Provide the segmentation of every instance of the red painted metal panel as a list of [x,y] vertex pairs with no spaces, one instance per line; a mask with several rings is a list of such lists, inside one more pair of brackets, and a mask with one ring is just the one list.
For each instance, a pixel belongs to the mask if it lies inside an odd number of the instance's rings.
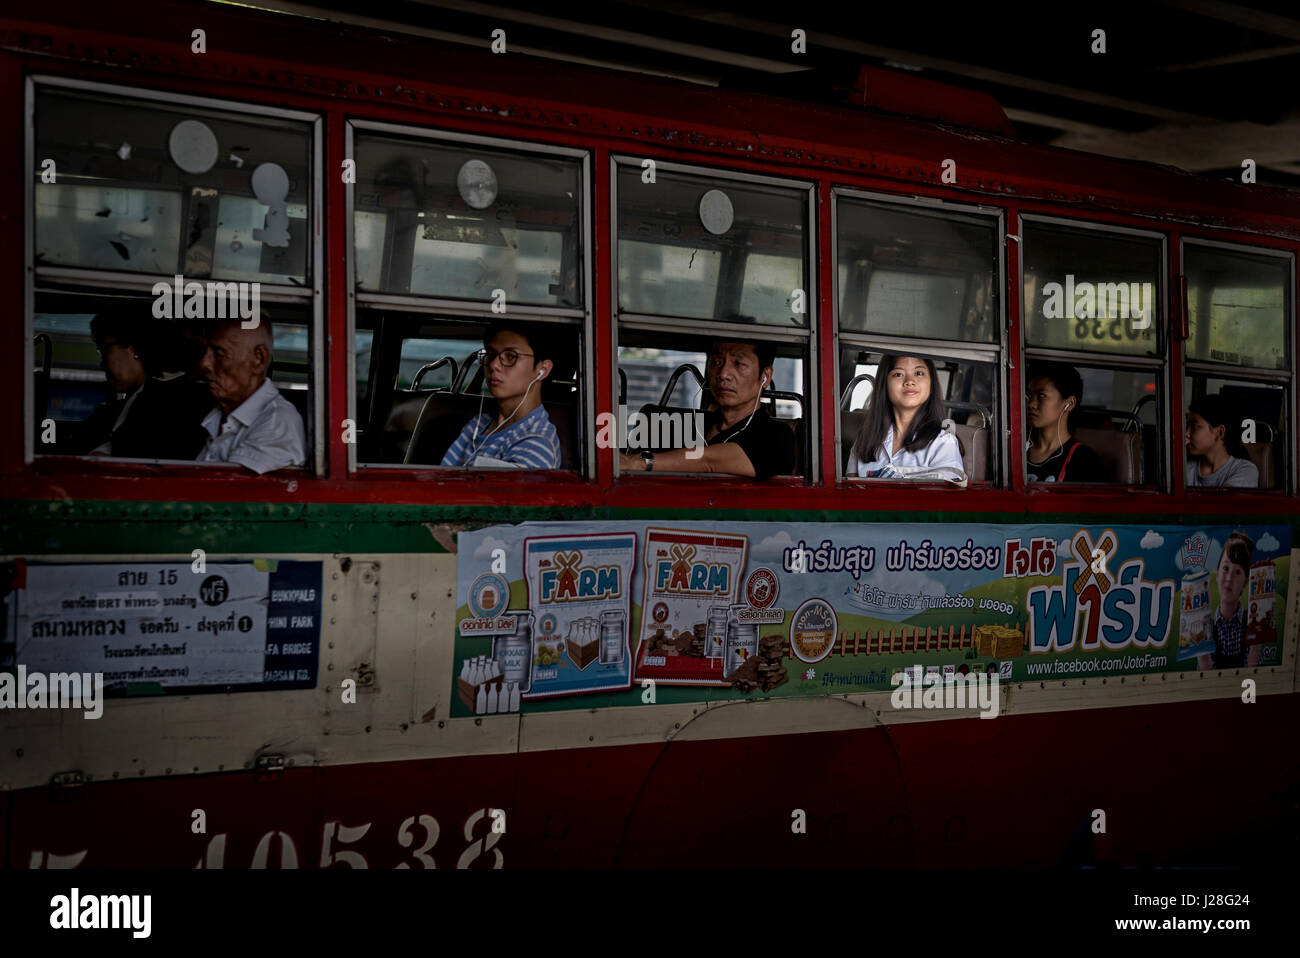
[[[351,765],[287,771],[278,782],[256,783],[250,773],[93,784],[69,791],[29,790],[14,793],[12,866],[27,867],[33,852],[66,855],[87,850],[80,867],[137,866],[193,867],[217,835],[225,834],[223,867],[247,869],[262,842],[271,868],[280,864],[281,832],[291,836],[299,867],[320,867],[327,832],[330,853],[339,868],[350,862],[338,852],[361,854],[369,867],[421,866],[420,852],[441,868],[809,865],[843,867],[938,867],[1091,865],[1261,865],[1296,831],[1300,764],[1288,738],[1300,717],[1300,696],[1285,694],[1246,705],[1235,699],[922,723],[844,731]],[[190,832],[194,808],[207,811],[207,837]],[[491,837],[494,807],[504,810],[503,833]],[[1093,831],[1096,810],[1105,812],[1105,832]],[[796,810],[806,814],[806,832],[794,830]]]

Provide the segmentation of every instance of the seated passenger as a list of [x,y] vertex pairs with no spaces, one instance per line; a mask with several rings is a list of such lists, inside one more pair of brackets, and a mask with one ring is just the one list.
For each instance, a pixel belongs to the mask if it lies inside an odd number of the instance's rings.
[[149,459],[193,460],[208,439],[199,422],[213,405],[206,389],[187,375],[196,359],[173,323],[151,317],[147,306],[120,306],[97,314],[91,321],[91,330],[110,389],[120,397],[101,405],[85,422],[74,425],[69,442],[60,451],[82,454]]
[[943,430],[944,404],[936,385],[935,363],[928,358],[886,355],[882,358],[873,391],[858,436],[850,453],[845,475],[867,478],[904,478],[965,480],[961,443],[956,436]]
[[1185,483],[1187,487],[1228,487],[1259,488],[1259,474],[1256,465],[1248,459],[1227,404],[1218,396],[1209,395],[1194,401],[1189,406],[1185,439],[1188,456],[1185,468]]
[[705,415],[705,445],[655,454],[649,451],[620,455],[620,469],[624,471],[664,471],[725,474],[765,480],[775,475],[791,474],[795,467],[795,437],[790,429],[770,417],[760,403],[761,391],[772,380],[775,351],[771,345],[752,341],[725,340],[711,344],[707,368],[707,380],[715,404]]
[[1234,530],[1224,544],[1217,569],[1216,580],[1219,598],[1219,607],[1210,623],[1216,651],[1198,656],[1198,669],[1203,671],[1215,669],[1229,669],[1258,666],[1262,647],[1257,644],[1249,646],[1245,644],[1246,608],[1240,599],[1248,581],[1253,557],[1254,541],[1244,533]]
[[466,424],[441,461],[442,466],[489,466],[537,469],[559,469],[561,464],[561,452],[557,432],[542,404],[540,382],[548,376],[554,366],[552,341],[540,327],[495,323],[485,333],[482,360],[485,381],[496,403],[496,412],[482,413]]
[[268,378],[272,358],[273,326],[263,313],[259,326],[244,330],[238,320],[219,323],[210,335],[199,368],[217,405],[201,422],[209,437],[198,457],[198,461],[236,463],[260,474],[290,466],[303,466],[306,461],[306,446],[303,422],[299,413],[279,392]]
[[1027,481],[1032,482],[1107,482],[1108,478],[1100,459],[1094,451],[1073,438],[1072,432],[1076,413],[1081,401],[1082,379],[1077,369],[1056,362],[1031,365],[1028,374],[1027,403],[1026,408],[1031,437],[1027,444]]

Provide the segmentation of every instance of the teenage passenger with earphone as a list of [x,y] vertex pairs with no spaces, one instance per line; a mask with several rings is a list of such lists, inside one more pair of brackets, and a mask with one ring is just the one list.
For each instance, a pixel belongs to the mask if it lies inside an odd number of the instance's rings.
[[541,383],[553,369],[553,353],[549,338],[541,329],[517,324],[495,323],[486,331],[481,359],[486,384],[496,403],[496,411],[480,414],[468,422],[442,459],[441,466],[507,467],[535,469],[559,469],[561,464],[561,452],[557,432],[541,402]]
[[1031,431],[1027,459],[1027,479],[1031,482],[1105,482],[1109,480],[1097,454],[1072,436],[1072,429],[1083,390],[1081,377],[1077,370],[1064,364],[1044,363],[1029,368],[1026,410]]
[[714,341],[709,352],[706,377],[715,405],[705,415],[705,446],[703,450],[672,450],[660,453],[645,452],[620,455],[620,470],[625,471],[705,472],[763,479],[793,473],[795,466],[795,445],[793,431],[770,417],[760,403],[761,392],[772,380],[775,351],[772,345],[750,341]]
[[965,477],[961,444],[955,435],[943,430],[944,402],[936,384],[936,368],[931,358],[884,355],[877,369],[876,384],[847,464],[846,475],[864,478],[908,478],[909,471],[946,469],[955,470],[954,478],[961,479]]

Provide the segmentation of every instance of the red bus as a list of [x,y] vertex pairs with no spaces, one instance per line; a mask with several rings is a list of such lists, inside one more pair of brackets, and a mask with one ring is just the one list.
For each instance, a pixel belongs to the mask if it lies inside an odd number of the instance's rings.
[[[1,238],[10,300],[3,422],[5,621],[0,823],[7,867],[486,867],[736,864],[831,865],[1245,864],[1264,854],[1260,829],[1293,823],[1298,771],[1286,740],[1298,714],[1292,535],[1297,528],[1295,255],[1300,246],[1300,201],[1291,193],[1023,143],[991,99],[950,89],[941,116],[901,116],[915,80],[864,68],[856,96],[832,107],[495,52],[296,20],[235,7],[175,4],[158,14],[66,3],[0,19],[6,178]],[[303,426],[302,463],[259,473],[233,463],[119,456],[82,440],[107,391],[92,318],[124,308],[190,328],[255,287],[270,328],[268,382]],[[600,428],[659,413],[690,423],[718,400],[717,342],[748,344],[770,370],[753,407],[793,432],[793,459],[773,478],[638,470],[629,436]],[[484,335],[496,321],[544,331],[552,363],[538,393],[557,440],[558,469],[444,468],[448,448],[485,405]],[[959,451],[958,480],[856,469],[856,440],[895,363],[915,358]],[[1063,409],[1052,428],[1096,457],[1091,482],[1033,482],[1037,381]],[[1253,487],[1204,488],[1187,437],[1207,396],[1231,418],[1219,437],[1254,476]],[[102,716],[54,707],[56,675],[102,677]],[[991,697],[951,704],[954,684]]]

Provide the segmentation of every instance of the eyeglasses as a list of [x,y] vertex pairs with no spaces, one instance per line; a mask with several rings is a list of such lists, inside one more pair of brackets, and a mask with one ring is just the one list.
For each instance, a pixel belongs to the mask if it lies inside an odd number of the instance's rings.
[[490,366],[495,361],[499,359],[501,364],[505,368],[513,368],[521,355],[531,357],[535,354],[522,352],[512,349],[507,349],[499,352],[491,349],[481,349],[478,354],[481,362],[484,367]]

